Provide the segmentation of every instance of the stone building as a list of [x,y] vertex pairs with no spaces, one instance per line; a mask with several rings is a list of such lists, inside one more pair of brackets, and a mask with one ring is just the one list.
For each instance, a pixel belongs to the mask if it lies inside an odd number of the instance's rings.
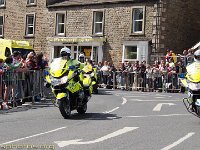
[[72,57],[77,58],[80,52],[84,52],[87,58],[93,59],[97,62],[104,60],[108,60],[117,64],[124,61],[146,60],[149,61],[153,59],[153,56],[159,56],[164,55],[167,49],[173,49],[175,53],[181,53],[183,49],[191,48],[200,38],[199,30],[200,20],[200,14],[198,8],[200,1],[194,0],[97,0],[12,0],[1,0],[0,9],[0,37],[7,39],[17,39],[30,41],[33,45],[35,50],[46,52],[50,58],[58,57],[60,49],[65,46],[72,48]]
[[48,19],[47,18],[48,14],[48,10],[46,6],[46,0],[1,0],[0,3],[0,37],[6,39],[21,40],[25,40],[30,41],[30,44],[34,46],[35,51],[45,51],[46,47],[46,37],[48,36],[48,32],[49,24],[47,24]]

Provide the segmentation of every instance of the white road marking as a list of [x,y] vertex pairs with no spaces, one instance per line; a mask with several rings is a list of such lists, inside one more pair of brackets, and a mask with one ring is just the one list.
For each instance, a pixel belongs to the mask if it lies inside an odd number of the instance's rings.
[[157,104],[154,108],[153,111],[161,111],[162,105],[167,105],[172,106],[176,104],[173,103],[161,103]]
[[123,96],[126,97],[137,97],[135,98],[140,97],[145,97],[149,95],[135,95],[133,96]]
[[113,112],[118,109],[120,108],[118,107],[115,108],[109,111],[103,112],[104,113],[109,113]]
[[55,141],[54,143],[58,144],[59,147],[64,147],[70,145],[79,145],[92,144],[105,141],[106,140],[120,135],[137,129],[140,127],[123,127],[125,128],[116,131],[100,138],[93,140],[92,141],[80,142],[82,139],[71,140],[67,141]]
[[154,98],[161,99],[166,97],[156,97]]
[[167,115],[154,115],[140,116],[124,116],[127,118],[141,118],[154,117],[166,117],[179,116],[187,116],[191,114],[169,114]]
[[148,102],[161,101],[167,101],[171,102],[172,101],[177,102],[175,101],[179,102],[183,102],[180,100],[166,100],[160,99],[162,100],[157,99],[149,100],[135,99],[131,99],[128,101],[133,101],[144,102]]
[[39,136],[50,133],[58,131],[66,128],[67,127],[63,127],[59,128],[45,132],[33,135],[22,138],[17,139],[3,143],[0,144],[0,146],[3,145],[12,143],[20,141],[31,138]]
[[195,134],[196,133],[193,132],[189,133],[185,136],[172,144],[160,150],[169,150],[181,143]]
[[123,100],[122,105],[126,104],[127,103],[127,99],[123,97],[122,98]]

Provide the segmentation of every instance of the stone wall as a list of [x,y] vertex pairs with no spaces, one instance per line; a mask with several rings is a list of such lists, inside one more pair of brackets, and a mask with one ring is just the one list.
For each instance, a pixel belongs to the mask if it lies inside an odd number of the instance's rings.
[[[59,9],[51,8],[48,10],[52,13],[49,17],[51,24],[55,24],[55,15],[56,11],[66,11],[67,15],[66,26],[66,37],[77,37],[92,36],[93,16],[93,10],[104,10],[104,36],[108,39],[103,48],[104,56],[104,60],[108,60],[117,64],[122,60],[122,49],[124,41],[151,40],[152,36],[153,3],[130,3],[128,4],[118,4],[95,6],[70,7],[63,8],[59,7]],[[131,35],[131,12],[133,6],[146,6],[145,30],[145,35]],[[50,35],[54,35],[55,26],[50,28]]]
[[186,49],[190,48],[196,43],[200,40],[200,28],[199,30],[200,21],[199,23],[200,17],[200,11],[198,7],[199,5],[200,7],[200,1],[194,0],[162,0],[163,2],[163,6],[165,10],[163,13],[161,25],[165,29],[162,33],[163,39],[161,39],[161,43],[164,44],[165,51],[167,49],[173,49],[175,53],[182,53],[183,50]]
[[[4,8],[0,8],[0,15],[1,15],[5,16],[4,25],[4,39],[23,40],[25,40],[30,41],[31,45],[33,45],[35,51],[46,51],[46,37],[51,35],[48,35],[49,31],[48,14],[48,10],[46,7],[46,1],[44,0],[37,0],[37,4],[34,6],[27,6],[27,1],[25,0],[7,0],[6,3],[6,7]],[[35,33],[34,37],[26,38],[25,36],[25,32],[26,14],[27,14],[30,13],[32,14],[35,13],[36,20],[35,21]]]
[[[37,0],[37,6],[27,6],[26,0],[6,0],[6,8],[0,8],[0,15],[5,15],[4,34],[4,39],[23,40],[28,40],[33,45],[35,50],[49,53],[49,49],[47,46],[47,37],[51,37],[55,36],[56,14],[57,11],[62,11],[66,12],[66,37],[77,37],[92,36],[92,22],[93,24],[92,14],[93,10],[104,10],[105,15],[104,24],[104,35],[108,39],[103,48],[104,56],[104,60],[112,61],[117,65],[122,59],[122,46],[124,41],[133,41],[142,40],[151,41],[153,36],[152,34],[154,17],[154,5],[155,1],[143,3],[136,3],[132,2],[119,4],[109,4],[97,5],[70,7],[46,8],[46,0]],[[163,8],[161,21],[160,42],[164,47],[157,52],[162,52],[168,48],[173,49],[177,53],[181,53],[183,49],[191,47],[200,40],[200,12],[198,6],[200,6],[200,0],[161,0],[163,3]],[[145,30],[145,34],[137,36],[130,35],[131,21],[131,11],[133,6],[146,6]],[[28,13],[35,13],[36,17],[35,35],[34,38],[25,38],[25,28],[26,14]]]

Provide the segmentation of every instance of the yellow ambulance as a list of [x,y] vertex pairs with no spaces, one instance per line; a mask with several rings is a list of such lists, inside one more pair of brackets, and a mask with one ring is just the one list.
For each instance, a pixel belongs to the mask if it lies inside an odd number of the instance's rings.
[[4,39],[0,39],[0,58],[5,59],[5,58],[10,56],[14,51],[19,51],[23,57],[23,55],[26,55],[31,52],[33,52],[33,48],[28,41],[20,41],[12,40]]

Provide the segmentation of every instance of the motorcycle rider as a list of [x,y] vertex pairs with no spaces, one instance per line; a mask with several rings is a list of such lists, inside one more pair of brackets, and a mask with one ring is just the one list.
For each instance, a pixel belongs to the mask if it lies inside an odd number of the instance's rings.
[[[194,56],[194,62],[189,65],[186,67],[187,71],[186,78],[190,78],[191,75],[197,73],[195,72],[199,72],[200,74],[200,49],[199,49],[195,51]],[[192,104],[192,108],[189,109],[192,111],[194,111],[195,103],[193,100]]]
[[79,62],[83,63],[84,65],[85,59],[85,55],[82,53],[80,53],[79,58]]
[[61,58],[62,59],[66,59],[68,64],[69,63],[70,63],[69,66],[71,65],[72,66],[77,67],[75,66],[80,66],[80,62],[74,59],[71,59],[71,50],[69,48],[65,47],[63,48],[62,48],[60,52]]

